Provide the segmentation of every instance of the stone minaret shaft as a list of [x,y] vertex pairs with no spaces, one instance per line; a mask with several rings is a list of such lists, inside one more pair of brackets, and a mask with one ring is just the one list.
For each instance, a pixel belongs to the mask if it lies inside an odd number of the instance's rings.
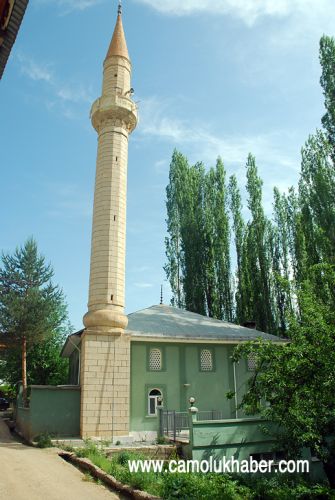
[[120,6],[112,40],[104,64],[102,95],[92,106],[91,115],[92,123],[98,134],[98,146],[94,203],[88,311],[84,317],[85,330],[82,342],[81,369],[81,432],[83,437],[111,437],[128,434],[129,416],[130,340],[124,332],[127,325],[127,318],[124,312],[125,294],[126,195],[127,185],[128,137],[137,124],[137,113],[136,106],[131,99],[131,66],[122,24],[121,11]]
[[125,289],[125,250],[126,228],[126,200],[128,149],[128,136],[135,127],[137,122],[136,107],[131,99],[131,88],[130,84],[131,66],[122,25],[121,14],[119,13],[112,41],[104,65],[102,96],[93,105],[91,113],[92,124],[98,133],[98,147],[93,222],[88,312],[83,320],[87,328],[102,328],[124,329],[127,325],[127,319],[124,313]]

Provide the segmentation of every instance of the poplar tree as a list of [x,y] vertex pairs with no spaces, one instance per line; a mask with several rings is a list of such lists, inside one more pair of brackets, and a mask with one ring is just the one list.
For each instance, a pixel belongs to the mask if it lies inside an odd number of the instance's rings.
[[230,228],[228,210],[228,188],[226,184],[226,172],[221,158],[219,157],[216,164],[215,177],[215,198],[213,206],[213,219],[215,222],[215,237],[214,241],[215,263],[217,278],[217,289],[219,297],[219,312],[215,317],[229,321],[233,321],[233,305],[232,286],[231,269],[230,246]]
[[232,216],[234,237],[236,254],[236,289],[235,298],[236,308],[235,316],[238,323],[243,324],[247,319],[247,288],[245,281],[245,277],[246,267],[245,263],[246,257],[244,250],[244,243],[246,228],[242,213],[243,208],[240,191],[238,187],[236,175],[231,175],[229,182],[229,204]]
[[172,301],[172,305],[181,308],[185,306],[185,302],[182,279],[182,270],[184,266],[184,256],[182,251],[181,234],[181,220],[182,216],[181,209],[182,205],[181,200],[183,189],[186,189],[186,174],[189,167],[187,160],[182,154],[174,150],[170,166],[169,179],[169,183],[166,189],[167,201],[166,200],[167,214],[167,231],[169,236],[165,238],[165,242],[167,262],[164,268],[173,294]]
[[205,169],[203,163],[199,163],[189,168],[186,173],[186,181],[181,193],[181,204],[180,211],[182,215],[181,232],[181,238],[183,257],[183,286],[185,297],[185,306],[187,310],[205,315],[206,313],[204,282],[204,270],[206,266],[206,262],[204,262],[204,218],[203,214],[204,192]]
[[322,124],[326,132],[328,140],[331,146],[332,150],[331,154],[334,165],[335,163],[335,38],[324,35],[320,41],[320,60],[322,71],[320,82],[322,87],[325,100],[325,104],[326,112],[322,118]]
[[233,304],[231,274],[230,247],[230,231],[228,209],[228,193],[226,183],[226,172],[221,158],[218,158],[215,169],[211,168],[205,178],[204,213],[205,217],[204,224],[204,246],[205,256],[204,263],[206,267],[206,272],[205,276],[206,284],[206,302],[209,316],[230,321],[233,319]]
[[171,164],[169,182],[167,189],[167,222],[168,236],[165,241],[167,260],[165,269],[173,293],[172,304],[200,314],[206,314],[210,316],[231,321],[233,317],[233,306],[230,255],[230,235],[226,178],[226,174],[222,160],[218,159],[216,167],[206,172],[204,165],[200,162],[193,166],[189,165],[187,159],[178,152],[174,151]]
[[310,136],[302,150],[301,173],[299,183],[299,194],[300,204],[305,231],[306,245],[309,260],[308,264],[311,265],[326,261],[335,263],[335,177],[334,166],[330,159],[332,148],[325,135],[321,131],[317,131],[315,135]]
[[291,267],[289,249],[289,231],[288,202],[286,196],[280,193],[278,188],[274,188],[274,214],[272,228],[272,234],[270,239],[272,260],[272,275],[275,305],[276,322],[282,335],[285,335],[287,327],[288,316],[293,313],[292,305],[291,276]]
[[274,325],[270,277],[271,271],[269,247],[270,227],[270,223],[265,216],[262,201],[262,181],[258,175],[255,159],[250,153],[246,164],[247,172],[248,207],[250,211],[251,217],[246,233],[248,253],[248,273],[250,277],[250,290],[251,308],[253,311],[257,327],[263,331],[274,331]]

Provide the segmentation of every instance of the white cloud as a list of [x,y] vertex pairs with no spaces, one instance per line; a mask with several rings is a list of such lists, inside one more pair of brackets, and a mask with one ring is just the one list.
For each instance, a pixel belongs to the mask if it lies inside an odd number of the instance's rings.
[[140,265],[142,266],[135,267],[131,269],[131,272],[136,273],[147,273],[148,271],[152,271],[152,270],[149,266],[145,265]]
[[61,99],[65,101],[69,101],[74,103],[83,102],[92,103],[93,99],[91,93],[80,85],[75,86],[77,87],[62,86],[57,89],[57,96],[61,98]]
[[[248,25],[254,24],[257,19],[263,16],[286,16],[296,5],[303,3],[299,0],[207,0],[183,0],[183,3],[178,0],[136,0],[139,2],[148,5],[162,13],[179,16],[201,13],[206,13],[215,15],[220,14],[228,14],[241,19]],[[304,1],[308,4],[308,0]]]
[[[141,140],[164,142],[178,149],[187,156],[191,164],[201,160],[208,166],[213,166],[218,156],[222,157],[226,167],[228,176],[235,173],[238,179],[244,201],[246,196],[245,189],[245,166],[248,154],[252,153],[256,158],[259,174],[264,183],[263,193],[265,210],[270,215],[272,211],[273,195],[273,187],[277,186],[282,191],[286,191],[288,187],[297,183],[300,167],[300,150],[301,140],[293,130],[277,130],[270,132],[261,132],[257,134],[229,135],[224,133],[213,133],[209,126],[205,128],[200,124],[181,120],[169,114],[168,109],[172,107],[171,103],[165,103],[153,97],[141,100],[140,116],[141,120],[138,131],[141,135]],[[164,172],[168,172],[168,166]]]
[[134,286],[138,288],[152,288],[154,285],[150,283],[140,282],[138,283],[134,283]]
[[46,92],[48,96],[45,100],[45,105],[49,111],[56,109],[61,111],[64,117],[69,119],[73,119],[77,117],[77,113],[73,106],[80,104],[87,104],[93,102],[93,97],[90,89],[83,87],[81,83],[70,83],[62,81],[56,74],[51,63],[46,64],[37,61],[33,58],[22,53],[18,53],[17,58],[21,73],[32,81],[44,84]]
[[43,81],[49,83],[51,83],[53,79],[53,74],[50,68],[50,64],[43,65],[37,63],[32,59],[27,57],[22,54],[18,54],[17,58],[20,64],[21,72],[26,76],[35,81]]
[[296,13],[304,13],[305,11],[317,6],[321,3],[326,3],[330,5],[331,0],[183,0],[182,2],[179,0],[136,0],[139,2],[150,6],[163,14],[167,14],[179,16],[202,13],[229,15],[240,19],[248,25],[252,25],[259,19],[263,17],[284,17]]
[[254,135],[233,135],[213,133],[209,127],[205,128],[197,123],[184,121],[167,114],[168,104],[162,105],[162,101],[152,97],[141,101],[139,134],[150,137],[151,141],[153,137],[159,140],[169,142],[176,147],[182,147],[190,157],[191,161],[202,161],[212,164],[220,154],[226,163],[241,167],[245,164],[248,153],[252,152],[260,162],[284,168],[286,172],[291,172],[295,176],[299,166],[299,150],[296,151],[297,155],[287,153],[283,148],[283,144],[287,144],[289,138],[293,134],[289,131],[279,131],[259,133]]

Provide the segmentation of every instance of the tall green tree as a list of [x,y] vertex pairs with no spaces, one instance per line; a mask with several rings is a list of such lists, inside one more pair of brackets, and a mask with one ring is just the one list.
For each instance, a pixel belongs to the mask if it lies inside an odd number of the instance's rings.
[[233,300],[230,251],[230,245],[231,239],[229,217],[229,198],[228,187],[226,183],[226,171],[220,156],[217,161],[215,173],[215,180],[216,192],[215,201],[213,207],[213,218],[215,222],[215,237],[214,241],[216,268],[217,272],[217,285],[220,307],[219,314],[215,317],[229,321],[233,321]]
[[247,169],[247,180],[248,206],[251,216],[246,233],[247,260],[250,288],[248,291],[251,309],[258,328],[263,331],[274,331],[275,325],[273,314],[273,302],[271,286],[271,273],[270,250],[269,242],[271,233],[271,226],[269,220],[265,217],[262,201],[262,181],[259,177],[255,159],[251,154],[249,154],[246,167]]
[[182,205],[181,201],[183,190],[186,189],[186,177],[189,166],[186,157],[174,149],[170,165],[169,178],[169,183],[166,189],[167,201],[166,200],[167,214],[167,231],[169,236],[165,240],[167,262],[164,268],[169,281],[173,296],[172,301],[172,305],[181,308],[185,306],[185,301],[182,280],[182,271],[184,264],[184,256],[182,250],[181,236],[182,212],[181,214]]
[[[61,289],[52,283],[53,270],[50,264],[46,264],[45,258],[38,253],[37,244],[33,239],[29,239],[23,247],[19,248],[12,254],[2,254],[2,265],[0,269],[0,329],[2,335],[9,347],[5,350],[3,367],[6,380],[13,382],[22,379],[24,397],[26,396],[27,382],[27,352],[29,361],[38,359],[37,364],[40,370],[45,361],[46,351],[55,353],[55,346],[63,337],[67,316],[66,307]],[[21,355],[21,363],[15,362],[15,356],[20,351]],[[20,364],[21,377],[19,377],[18,368]],[[45,381],[45,376],[40,377],[41,382]]]
[[229,184],[229,204],[233,222],[232,224],[234,236],[236,255],[236,277],[235,310],[236,321],[241,324],[252,318],[248,318],[249,313],[247,310],[248,298],[247,294],[248,290],[248,285],[246,282],[246,270],[245,261],[247,257],[244,251],[244,243],[246,228],[242,213],[243,208],[240,191],[237,183],[237,179],[235,175],[230,177]]
[[275,310],[276,322],[281,334],[285,335],[287,324],[288,316],[293,313],[293,308],[291,286],[291,279],[293,278],[291,270],[291,263],[289,245],[289,218],[287,197],[279,192],[278,188],[274,188],[274,212],[272,228],[272,234],[270,239],[272,260],[272,279],[275,304]]
[[231,285],[230,250],[230,235],[226,175],[223,163],[219,158],[215,167],[206,172],[204,165],[200,162],[193,166],[189,165],[186,158],[174,150],[170,167],[169,184],[167,188],[167,222],[168,236],[165,241],[166,247],[167,262],[165,269],[173,293],[172,304],[180,307],[184,307],[188,310],[218,318],[232,320],[233,314],[233,305]]
[[335,263],[335,170],[330,158],[332,147],[325,136],[322,131],[317,131],[315,135],[310,136],[302,150],[302,154],[301,171],[299,183],[299,199],[303,225],[305,232],[305,241],[308,260],[307,265],[313,265],[323,261],[327,261]]
[[322,124],[326,132],[328,140],[332,149],[331,154],[334,165],[335,163],[335,38],[324,35],[320,41],[320,60],[322,71],[322,75],[320,81],[322,87],[325,100],[325,104],[326,112],[322,118]]
[[204,271],[206,267],[204,260],[205,243],[204,238],[204,214],[203,212],[204,198],[205,169],[203,164],[199,162],[195,165],[190,167],[187,172],[185,185],[183,189],[181,209],[182,217],[181,233],[182,249],[184,257],[183,282],[183,286],[185,295],[185,306],[187,310],[205,315],[206,313],[206,301],[204,283]]
[[221,158],[218,158],[215,169],[211,168],[207,173],[205,179],[204,208],[204,260],[206,299],[207,311],[209,316],[230,321],[233,319],[233,303],[231,273],[230,244],[230,230],[228,210],[228,189],[226,183],[226,172]]

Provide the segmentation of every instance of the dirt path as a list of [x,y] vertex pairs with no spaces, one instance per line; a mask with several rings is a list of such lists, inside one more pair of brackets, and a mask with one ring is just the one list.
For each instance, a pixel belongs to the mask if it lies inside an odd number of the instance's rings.
[[116,500],[120,497],[102,486],[89,482],[83,481],[84,475],[73,466],[58,457],[56,449],[49,449],[41,450],[24,445],[13,439],[5,423],[0,417],[0,498],[5,500]]

